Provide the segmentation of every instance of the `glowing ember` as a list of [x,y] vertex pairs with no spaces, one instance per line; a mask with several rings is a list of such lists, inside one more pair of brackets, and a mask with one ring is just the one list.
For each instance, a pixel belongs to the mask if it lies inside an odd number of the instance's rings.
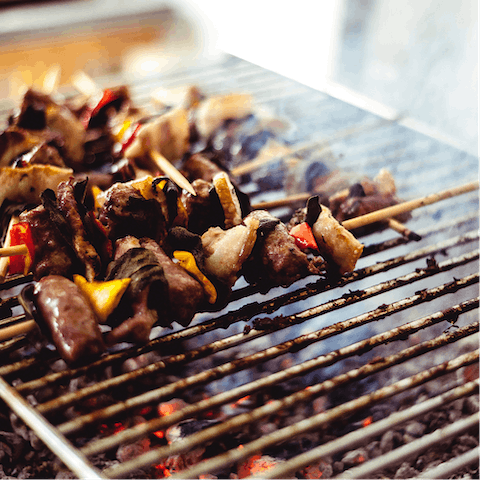
[[239,478],[245,478],[263,472],[270,470],[276,466],[281,460],[279,460],[267,455],[254,455],[248,459],[239,467],[237,473]]
[[250,397],[250,395],[248,395],[239,399],[235,402],[231,404],[232,409],[233,408],[236,408],[247,401]]
[[373,422],[373,420],[372,416],[367,417],[362,423],[364,428],[365,427],[369,425]]

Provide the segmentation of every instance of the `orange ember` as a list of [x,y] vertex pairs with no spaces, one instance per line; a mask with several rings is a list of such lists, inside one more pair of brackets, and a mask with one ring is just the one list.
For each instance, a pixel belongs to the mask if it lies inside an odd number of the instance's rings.
[[263,456],[258,454],[247,459],[245,463],[240,466],[237,473],[239,478],[244,478],[263,472],[267,471],[275,467],[277,463],[275,459],[267,455]]
[[363,427],[365,427],[369,425],[373,422],[373,420],[372,416],[370,416],[365,419],[364,420],[362,424],[363,424]]

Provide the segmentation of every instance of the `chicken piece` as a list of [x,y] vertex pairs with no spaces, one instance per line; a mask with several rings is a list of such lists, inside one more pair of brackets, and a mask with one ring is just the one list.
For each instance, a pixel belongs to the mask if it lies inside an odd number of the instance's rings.
[[168,292],[170,308],[169,317],[172,322],[175,321],[186,327],[191,321],[204,299],[204,290],[200,283],[191,276],[180,266],[172,261],[164,252],[157,243],[150,239],[140,239],[141,246],[153,252],[162,268],[168,285]]
[[257,229],[259,225],[258,219],[251,217],[246,217],[243,224],[231,228],[227,230],[223,230],[219,227],[210,227],[202,236],[202,243],[205,253],[205,273],[220,280],[228,286],[233,286],[244,263],[251,253],[257,237]]
[[130,146],[125,150],[125,156],[129,159],[133,160],[144,168],[149,168],[152,172],[158,169],[152,161],[150,155],[150,151],[153,150],[162,155],[172,163],[180,160],[190,147],[190,129],[188,121],[188,111],[182,108],[177,108],[159,117],[150,123],[145,124],[139,131],[137,136]]
[[49,215],[42,204],[34,209],[22,212],[18,220],[27,222],[30,226],[35,247],[35,252],[32,261],[32,270],[34,274],[34,279],[37,280],[45,276],[52,275],[61,275],[67,277],[71,277],[77,264],[77,260],[74,251],[59,232],[51,220]]
[[247,94],[234,93],[229,95],[212,96],[200,103],[195,115],[196,120],[195,124],[200,135],[206,138],[210,137],[214,131],[221,127],[226,120],[235,119],[241,119],[253,113],[253,98]]
[[286,226],[279,220],[264,210],[255,210],[248,215],[259,220],[259,227],[257,231],[257,241],[250,257],[245,265],[245,278],[251,283],[257,283],[268,286],[275,286],[280,285],[287,286],[309,274],[319,274],[322,261],[317,258],[310,260],[306,253],[297,246],[294,238],[290,235]]
[[[328,260],[332,260],[341,274],[353,271],[357,262],[363,251],[364,245],[362,244],[334,218],[330,210],[326,207],[318,203],[318,197],[311,197],[308,202],[307,211],[307,222],[311,225],[313,234],[317,243],[320,253]],[[313,221],[311,215],[315,210],[319,212],[317,218]]]
[[73,282],[62,276],[52,275],[42,278],[34,287],[34,299],[37,309],[50,332],[53,341],[62,358],[70,365],[87,361],[92,357],[100,355],[105,349],[100,329],[94,313],[88,301]]
[[2,187],[0,190],[0,207],[6,199],[12,202],[39,204],[41,200],[40,195],[44,190],[49,189],[56,190],[57,186],[60,182],[68,180],[73,173],[73,169],[61,168],[48,165],[41,165],[35,164],[21,168],[16,168],[6,167],[0,168],[0,183]]

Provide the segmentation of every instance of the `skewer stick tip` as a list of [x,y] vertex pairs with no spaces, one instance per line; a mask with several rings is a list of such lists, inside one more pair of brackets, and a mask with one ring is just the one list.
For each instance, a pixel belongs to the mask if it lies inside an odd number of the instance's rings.
[[167,175],[180,187],[186,190],[195,197],[196,195],[195,190],[188,180],[184,176],[172,163],[154,149],[150,149],[150,155],[151,157],[159,168],[161,170]]

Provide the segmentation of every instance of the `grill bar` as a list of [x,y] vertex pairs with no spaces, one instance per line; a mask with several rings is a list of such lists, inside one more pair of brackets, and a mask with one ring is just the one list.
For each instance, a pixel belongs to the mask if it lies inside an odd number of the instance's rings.
[[[161,361],[136,370],[95,384],[72,393],[61,396],[52,401],[38,405],[38,411],[44,414],[73,404],[84,398],[87,398],[105,391],[116,386],[122,386],[128,381],[136,380],[143,376],[150,375],[157,371],[164,370],[169,363],[182,363],[188,360],[202,358],[213,353],[239,344],[252,337],[263,335],[263,332],[251,331],[248,335],[238,334],[227,339],[220,340],[197,350],[192,350],[180,355],[176,355]],[[277,321],[278,326],[285,327],[291,325],[298,324],[318,315],[341,308],[345,306],[379,294],[429,276],[437,272],[437,268],[434,272],[424,269],[419,271],[394,279],[364,290],[363,292],[355,293],[307,310],[300,314],[282,318]],[[439,271],[445,271],[473,260],[478,259],[478,251],[457,258],[444,261],[438,264]],[[26,383],[18,388],[23,392],[28,391],[30,385]],[[452,285],[457,284],[454,280]]]
[[0,397],[36,434],[73,472],[81,478],[85,478],[98,479],[105,478],[97,469],[91,466],[86,457],[64,438],[56,429],[31,407],[32,406],[0,377]]
[[[478,350],[461,356],[385,387],[381,388],[370,394],[362,396],[356,399],[322,413],[310,417],[293,425],[282,429],[246,444],[240,449],[231,450],[224,454],[205,461],[181,472],[181,476],[172,475],[172,478],[195,478],[202,474],[215,472],[227,465],[239,462],[260,451],[264,451],[268,447],[288,440],[303,433],[306,433],[319,428],[337,418],[347,416],[376,402],[383,400],[445,374],[456,371],[460,367],[472,364],[478,361],[479,355]],[[180,446],[175,446],[153,450],[129,462],[107,469],[102,473],[111,478],[120,478],[142,466],[157,462],[169,455],[188,450],[207,441],[208,429],[190,436],[182,442]],[[232,424],[225,430],[223,422],[220,428],[224,435],[232,431]],[[278,402],[284,403],[286,399]]]
[[[406,409],[392,414],[388,417],[373,423],[363,428],[351,432],[336,440],[327,443],[295,457],[280,465],[276,468],[262,474],[262,478],[285,478],[294,473],[322,458],[365,444],[366,440],[374,438],[380,435],[396,425],[398,425],[438,408],[457,399],[471,394],[477,392],[480,384],[479,379],[463,385]],[[342,478],[350,478],[350,472],[342,474]],[[431,477],[434,478],[446,478],[444,477]]]
[[[173,396],[183,390],[208,381],[231,374],[237,371],[277,357],[290,351],[295,351],[355,327],[384,318],[386,315],[401,311],[422,301],[424,293],[406,299],[353,318],[330,326],[249,356],[242,358],[240,362],[229,362],[217,368],[189,377],[187,381],[175,382],[130,399],[124,403],[111,406],[77,418],[58,426],[62,433],[69,434],[93,422],[101,421],[130,409],[143,406],[154,401]],[[187,409],[183,414],[179,412],[136,427],[132,438],[143,431],[155,431],[178,422],[190,414],[197,413],[240,398],[294,377],[326,365],[331,359],[319,358],[270,375],[264,379],[257,380],[253,385],[245,385],[216,396],[204,402],[197,403],[195,409]],[[421,328],[455,317],[459,313],[473,309],[479,304],[475,299],[459,307],[460,311],[441,312],[435,316],[426,318],[404,329],[390,331],[391,339],[397,338]],[[370,348],[376,343],[370,344],[366,341],[356,345],[348,352],[343,355],[357,355]],[[100,441],[100,444],[111,445],[130,438],[126,430],[107,440]],[[443,294],[452,292],[447,287],[443,288],[439,287],[436,291]],[[478,275],[473,275],[467,283],[478,282]],[[376,341],[380,344],[388,340],[378,335]],[[94,446],[85,451],[92,452],[98,450]],[[340,353],[335,353],[335,361],[341,357]],[[426,292],[427,296],[434,293]]]
[[[439,312],[435,315],[430,316],[360,342],[273,374],[264,379],[260,379],[227,392],[221,393],[207,400],[173,413],[167,417],[154,420],[90,444],[81,449],[87,456],[138,437],[146,433],[166,428],[198,413],[238,399],[273,386],[279,383],[320,368],[330,365],[339,360],[357,355],[369,350],[378,345],[398,339],[434,324],[445,320],[450,313]],[[400,355],[393,355],[384,361],[365,366],[356,373],[351,372],[350,376],[331,380],[330,384],[319,387],[312,387],[293,396],[284,403],[269,404],[262,409],[257,410],[255,418],[245,414],[241,421],[247,424],[276,412],[298,401],[312,399],[324,392],[336,387],[345,382],[365,377],[454,341],[477,332],[479,323],[474,323],[442,337],[436,342],[426,342],[406,350]],[[464,311],[479,305],[477,301],[466,303],[457,309]],[[242,425],[237,416],[230,427]],[[66,424],[59,426],[59,430],[68,433]],[[75,426],[75,420],[69,424]],[[308,334],[307,339],[314,336]]]
[[479,464],[479,456],[478,449],[474,448],[468,452],[454,459],[439,465],[439,466],[428,470],[424,472],[424,473],[415,478],[428,478],[432,479],[443,478],[447,478],[454,475],[460,470],[465,467],[475,464]]
[[[479,327],[473,311],[478,309],[478,251],[473,250],[478,242],[478,191],[415,211],[407,226],[423,237],[419,245],[386,231],[367,236],[358,270],[339,279],[307,278],[286,289],[263,292],[252,286],[234,289],[226,314],[202,313],[202,321],[155,339],[145,346],[128,348],[106,355],[88,366],[38,376],[44,365],[58,360],[57,352],[43,352],[41,357],[30,353],[21,360],[0,365],[0,374],[16,386],[8,389],[31,400],[34,406],[25,401],[27,410],[43,419],[64,443],[62,447],[73,460],[92,469],[97,478],[125,476],[137,468],[155,464],[160,457],[214,442],[235,429],[251,428],[257,420],[345,387],[415,363],[410,359],[440,358],[439,348],[448,353],[447,358],[457,355],[467,340],[470,349]],[[294,160],[335,159],[335,167],[374,177],[382,166],[392,171],[400,198],[415,198],[471,181],[472,170],[478,169],[477,159],[403,127],[396,120],[385,120],[237,59],[131,84],[134,101],[142,106],[156,87],[195,83],[208,95],[241,90],[252,94],[257,104],[275,110],[275,118],[293,119],[287,134]],[[261,438],[252,438],[242,449],[215,456],[176,476],[189,477],[223,468],[286,439],[314,430],[437,378],[449,382],[448,372],[460,376],[463,367],[478,361],[478,350],[444,362],[444,358],[426,364],[428,369],[373,392]],[[114,454],[114,448],[146,435],[225,406],[245,396],[282,388],[287,383],[296,384],[334,367],[336,373],[301,385],[312,384],[267,404],[192,435],[173,445],[158,448],[132,461],[99,472],[87,459],[95,454]],[[155,418],[115,434],[99,433],[85,444],[83,433],[96,432],[97,423],[127,419],[138,409],[177,396],[184,398],[194,388],[208,392],[209,397],[195,402],[167,417]],[[132,396],[120,400],[107,394],[171,373],[180,367],[189,374],[160,386],[144,386]],[[469,395],[478,391],[478,380],[407,410],[413,415],[420,409],[437,409],[448,395]],[[277,358],[279,362],[298,355],[297,363],[252,380],[248,375]],[[131,373],[118,375],[123,362],[150,353],[155,360]],[[218,380],[234,378],[241,371],[248,376],[244,383],[211,395],[209,390]],[[264,191],[254,180],[249,185],[252,203],[286,195],[284,191]],[[0,343],[0,355],[5,356],[28,343],[24,336]],[[105,408],[83,410],[81,402],[100,395],[108,399]],[[302,454],[279,465],[281,475],[297,471]],[[77,393],[65,394],[72,385],[98,377],[98,384],[81,388]],[[1,285],[2,290],[20,285],[33,279],[20,276]],[[420,344],[400,350],[399,342],[407,338],[423,338]],[[346,450],[349,434],[317,448],[333,448],[335,441]],[[355,343],[341,343],[344,334],[358,327]],[[0,327],[23,321],[23,314],[0,321]],[[185,354],[159,354],[167,347],[182,349],[187,345]],[[277,159],[272,164],[291,174],[285,158]],[[338,368],[353,361],[357,367],[338,375]],[[97,82],[106,86],[120,83],[117,76]],[[240,332],[240,321],[253,322],[253,328]],[[214,368],[194,369],[204,360],[214,363]],[[376,297],[388,303],[373,308],[369,302]],[[372,425],[393,424],[394,414]],[[383,352],[372,361],[367,353],[374,348]],[[78,407],[81,415],[70,420],[69,409]],[[52,441],[44,442],[67,464]],[[443,320],[454,325],[439,335]],[[471,455],[458,459],[460,466],[472,461]],[[395,247],[395,257],[385,260],[385,253]],[[351,433],[364,438],[369,427]],[[16,307],[14,296],[3,307]],[[71,468],[79,477],[93,476]],[[304,455],[321,457],[317,449]],[[439,466],[442,475],[453,467]],[[396,327],[394,313],[404,324]],[[231,330],[226,336],[220,330],[229,326]],[[113,379],[104,373],[109,369],[115,373]],[[325,352],[326,339],[334,344]],[[437,263],[438,257],[450,257]]]
[[473,414],[468,417],[422,437],[421,439],[415,440],[384,455],[376,459],[369,461],[362,465],[351,469],[344,472],[345,477],[341,478],[355,478],[359,479],[363,478],[367,478],[373,473],[383,468],[397,464],[408,458],[440,443],[452,437],[458,436],[478,425],[478,414]]

